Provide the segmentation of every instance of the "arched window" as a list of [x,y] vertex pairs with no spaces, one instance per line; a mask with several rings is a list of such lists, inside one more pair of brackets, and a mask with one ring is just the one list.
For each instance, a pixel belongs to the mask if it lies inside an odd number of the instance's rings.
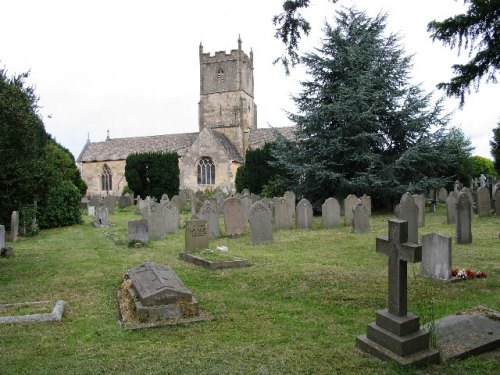
[[215,185],[215,165],[210,157],[202,157],[199,162],[197,170],[198,174],[198,184],[203,185]]
[[108,164],[104,164],[103,169],[101,176],[101,187],[103,191],[108,191],[112,190],[112,174],[110,168],[106,165]]
[[224,72],[220,67],[217,71],[217,83],[220,83],[224,81]]

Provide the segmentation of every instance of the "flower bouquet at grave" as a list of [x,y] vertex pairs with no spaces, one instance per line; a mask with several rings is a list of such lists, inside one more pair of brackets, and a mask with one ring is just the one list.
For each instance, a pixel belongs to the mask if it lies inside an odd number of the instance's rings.
[[469,268],[465,269],[453,268],[451,272],[452,277],[456,277],[464,279],[481,278],[485,278],[487,277],[487,273],[482,271],[475,272],[473,271]]

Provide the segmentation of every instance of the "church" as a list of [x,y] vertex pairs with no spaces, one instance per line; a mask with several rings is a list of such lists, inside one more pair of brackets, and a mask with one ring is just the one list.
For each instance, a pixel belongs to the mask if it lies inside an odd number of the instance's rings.
[[[83,180],[88,184],[87,195],[120,195],[127,183],[124,175],[126,159],[129,154],[156,151],[177,152],[179,158],[180,180],[180,188],[194,191],[219,188],[225,191],[233,191],[237,168],[244,162],[245,153],[249,149],[256,149],[275,139],[275,133],[269,128],[257,129],[257,107],[254,100],[253,51],[248,56],[242,49],[242,40],[238,37],[238,49],[231,50],[229,54],[224,51],[217,52],[213,55],[203,52],[203,45],[199,45],[200,75],[200,100],[198,104],[199,132],[123,138],[108,138],[101,142],[87,142],[77,160]],[[294,127],[274,128],[288,139],[292,139]]]

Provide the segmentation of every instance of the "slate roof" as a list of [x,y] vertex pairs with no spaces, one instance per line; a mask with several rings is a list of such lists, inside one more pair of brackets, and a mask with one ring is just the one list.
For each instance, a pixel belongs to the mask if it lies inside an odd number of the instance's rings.
[[213,130],[211,132],[217,140],[221,146],[223,146],[229,158],[232,160],[242,163],[245,162],[243,158],[237,150],[232,142],[228,139],[226,135],[217,131]]
[[262,128],[254,130],[250,133],[249,146],[250,149],[257,149],[263,147],[265,143],[271,142],[275,140],[276,136],[275,131],[279,132],[282,135],[289,140],[295,140],[295,135],[294,133],[295,129],[294,125],[289,127],[271,128]]

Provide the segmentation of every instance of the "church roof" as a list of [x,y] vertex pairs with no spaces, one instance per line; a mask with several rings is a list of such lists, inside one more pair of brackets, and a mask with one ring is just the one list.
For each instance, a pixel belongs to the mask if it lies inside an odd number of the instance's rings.
[[289,127],[271,128],[262,128],[254,130],[250,133],[249,144],[249,149],[257,149],[263,147],[266,143],[274,141],[276,138],[276,131],[282,135],[289,140],[295,140],[295,135],[294,133],[296,128],[293,126]]
[[237,150],[232,142],[228,139],[226,135],[217,131],[213,130],[211,132],[217,140],[219,144],[224,147],[225,150],[228,156],[231,160],[236,161],[241,163],[245,162],[243,158]]

